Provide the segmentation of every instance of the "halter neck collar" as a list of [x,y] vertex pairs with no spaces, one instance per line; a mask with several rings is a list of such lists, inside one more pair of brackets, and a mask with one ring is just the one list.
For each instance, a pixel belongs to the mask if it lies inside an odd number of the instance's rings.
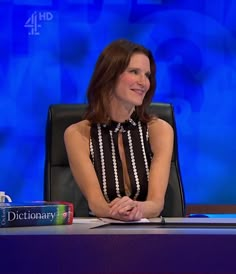
[[125,132],[134,128],[137,126],[138,118],[138,117],[135,111],[134,111],[129,119],[124,121],[125,122],[119,122],[112,120],[111,120],[107,123],[101,124],[103,128],[108,128],[106,129],[111,130],[115,133],[120,132]]

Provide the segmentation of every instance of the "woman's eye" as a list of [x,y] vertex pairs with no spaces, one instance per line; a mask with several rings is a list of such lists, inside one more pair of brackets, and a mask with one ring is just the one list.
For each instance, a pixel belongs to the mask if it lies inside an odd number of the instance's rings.
[[138,74],[138,71],[136,70],[131,70],[130,72],[134,74]]
[[151,74],[149,73],[147,73],[146,76],[149,80],[151,78]]

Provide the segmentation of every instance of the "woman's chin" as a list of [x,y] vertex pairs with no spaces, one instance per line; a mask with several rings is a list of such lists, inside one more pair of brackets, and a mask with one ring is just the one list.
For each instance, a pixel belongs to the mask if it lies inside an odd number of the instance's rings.
[[141,106],[143,102],[143,100],[138,100],[133,104],[136,106]]

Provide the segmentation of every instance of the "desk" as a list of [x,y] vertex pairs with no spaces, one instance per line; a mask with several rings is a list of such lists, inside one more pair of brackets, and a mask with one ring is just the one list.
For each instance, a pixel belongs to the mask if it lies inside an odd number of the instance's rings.
[[[190,274],[197,273],[236,273],[235,255],[236,251],[236,228],[192,228],[158,227],[138,224],[138,225],[111,227],[104,226],[97,228],[102,222],[94,219],[90,223],[81,218],[81,222],[71,225],[61,226],[4,228],[0,228],[0,274],[12,274],[16,273],[33,274],[41,273],[45,274],[100,273],[163,273],[186,273]],[[166,218],[167,222],[185,222],[186,219],[176,218]],[[200,217],[195,223],[200,223],[204,221]],[[153,218],[151,222],[157,222]]]

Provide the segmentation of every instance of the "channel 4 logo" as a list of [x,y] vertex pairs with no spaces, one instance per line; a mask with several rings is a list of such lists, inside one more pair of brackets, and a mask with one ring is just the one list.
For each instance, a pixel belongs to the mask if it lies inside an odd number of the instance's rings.
[[42,12],[36,11],[31,14],[31,15],[27,20],[25,23],[24,27],[29,29],[28,35],[40,35],[40,28],[42,28],[42,24],[40,24],[44,21],[51,21],[53,18],[53,14],[50,12],[46,12],[48,11]]

